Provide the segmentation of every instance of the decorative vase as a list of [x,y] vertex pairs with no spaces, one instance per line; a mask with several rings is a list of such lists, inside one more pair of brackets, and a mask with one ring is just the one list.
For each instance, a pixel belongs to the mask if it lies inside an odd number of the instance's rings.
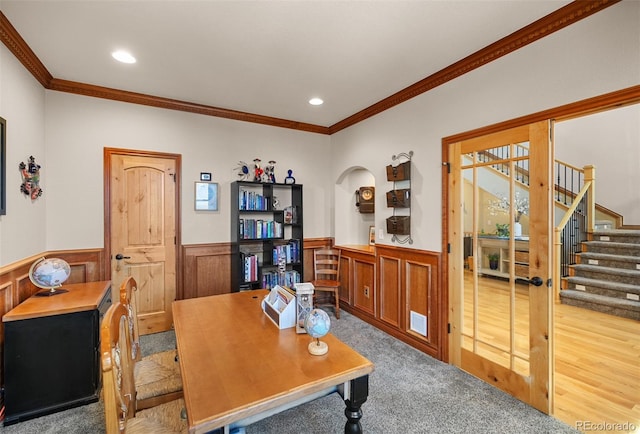
[[515,222],[513,226],[514,236],[515,237],[521,237],[522,235],[522,226],[519,222]]
[[490,269],[493,270],[497,270],[498,268],[498,260],[490,260],[489,263]]

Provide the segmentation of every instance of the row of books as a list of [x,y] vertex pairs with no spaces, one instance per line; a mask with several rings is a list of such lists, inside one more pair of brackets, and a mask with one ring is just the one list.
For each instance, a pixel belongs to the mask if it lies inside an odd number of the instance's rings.
[[245,239],[258,239],[279,238],[283,237],[283,224],[272,220],[252,219],[240,219],[239,226],[240,238]]
[[275,246],[273,249],[273,253],[272,262],[275,265],[279,264],[281,261],[287,264],[300,262],[300,241],[296,239],[291,239],[287,244]]
[[254,210],[259,211],[268,209],[268,198],[262,195],[255,192],[241,190],[239,196],[239,210]]
[[294,287],[295,283],[300,283],[300,272],[293,270],[287,270],[289,271],[281,272],[273,271],[264,273],[262,277],[262,288],[270,289],[278,285],[285,287],[292,288]]
[[253,282],[258,280],[259,268],[259,263],[258,256],[253,254],[246,254],[242,253],[242,258],[244,273],[244,282]]

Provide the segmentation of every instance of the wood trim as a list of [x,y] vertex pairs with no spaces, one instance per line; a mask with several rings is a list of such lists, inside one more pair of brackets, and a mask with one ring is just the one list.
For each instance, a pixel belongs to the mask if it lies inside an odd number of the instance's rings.
[[446,137],[442,139],[443,146],[443,157],[447,155],[445,151],[447,146],[450,144],[471,139],[530,124],[550,119],[558,121],[566,120],[592,113],[633,104],[640,102],[640,85],[636,85],[631,87],[575,102],[516,118],[454,135]]
[[[476,69],[583,19],[619,2],[621,0],[591,0],[587,1],[575,1],[532,23],[402,90],[328,127],[255,114],[160,97],[54,78],[4,15],[0,11],[0,39],[33,76],[47,89],[82,95],[193,113],[315,133],[330,135],[340,131]],[[526,121],[531,124],[536,121]]]
[[44,88],[48,88],[53,78],[53,77],[43,64],[27,44],[3,13],[0,10],[0,38],[5,45],[23,65],[41,84]]
[[579,21],[616,3],[621,0],[596,0],[594,1],[575,1],[524,27],[439,71],[335,124],[329,128],[330,134],[333,134],[402,103],[412,98],[437,87],[476,69]]
[[322,126],[289,120],[233,110],[150,95],[66,80],[53,78],[48,88],[52,90],[82,95],[161,108],[241,121],[297,130],[322,134],[329,134],[328,128]]

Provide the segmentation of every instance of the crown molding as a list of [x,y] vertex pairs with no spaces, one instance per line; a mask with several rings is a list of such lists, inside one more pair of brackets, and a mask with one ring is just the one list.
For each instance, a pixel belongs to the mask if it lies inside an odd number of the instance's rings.
[[47,88],[53,77],[35,54],[2,12],[0,10],[0,39],[13,54],[34,77],[40,82],[43,87]]
[[329,127],[330,134],[333,134],[391,108],[421,94],[437,87],[536,41],[617,3],[622,0],[602,0],[584,1],[580,0],[571,3],[522,28],[439,71],[337,123]]
[[241,121],[322,134],[328,134],[328,127],[255,114],[227,109],[144,94],[71,81],[53,78],[48,89],[63,92],[130,103],[186,112]]
[[181,111],[315,133],[331,135],[393,107],[469,72],[613,5],[622,0],[576,0],[519,30],[404,89],[328,127],[188,102],[54,78],[0,10],[0,39],[14,55],[25,67],[46,89],[161,108]]

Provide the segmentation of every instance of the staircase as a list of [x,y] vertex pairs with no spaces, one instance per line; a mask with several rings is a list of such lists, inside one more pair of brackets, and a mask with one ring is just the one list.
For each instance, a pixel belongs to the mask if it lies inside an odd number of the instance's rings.
[[613,230],[597,230],[593,232],[591,237],[592,241],[582,242],[582,252],[578,254],[577,264],[571,265],[569,269],[569,276],[565,278],[562,285],[564,289],[560,293],[560,298],[562,303],[640,321],[640,230],[630,230],[617,229]]

